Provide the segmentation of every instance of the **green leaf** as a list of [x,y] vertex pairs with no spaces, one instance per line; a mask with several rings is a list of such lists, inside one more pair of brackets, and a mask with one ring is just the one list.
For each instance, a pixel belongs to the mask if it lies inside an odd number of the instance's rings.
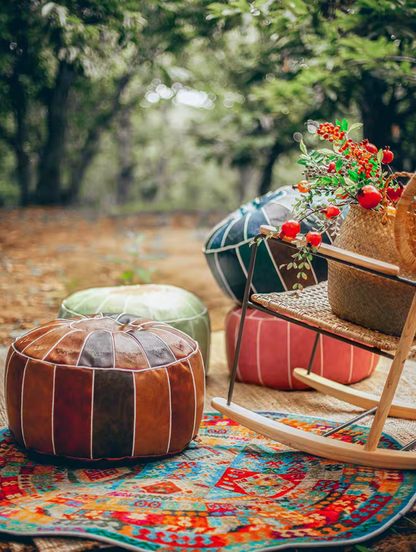
[[351,131],[356,130],[362,127],[364,125],[361,123],[353,123],[349,129],[349,132],[353,132]]
[[343,160],[341,159],[339,159],[336,163],[336,167],[335,167],[337,172],[342,168],[343,164]]
[[351,178],[354,182],[358,182],[358,175],[353,171],[349,170],[348,173]]
[[151,275],[150,271],[147,270],[139,267],[137,267],[135,271],[136,274],[139,279],[143,282],[147,284],[151,282]]
[[306,160],[305,159],[301,159],[297,161],[297,163],[302,165],[306,165],[308,164]]
[[373,552],[373,550],[372,550],[367,547],[360,545],[355,545],[355,548],[360,552]]
[[334,153],[334,151],[327,148],[325,148],[317,150],[318,153],[325,155],[333,155]]
[[348,129],[348,121],[344,118],[342,122],[341,129],[345,131],[349,130]]
[[383,150],[381,149],[380,148],[377,154],[377,160],[380,165],[382,163],[383,155]]
[[120,275],[120,280],[123,282],[127,282],[131,281],[134,277],[134,271],[132,270],[127,270]]
[[337,126],[341,126],[341,122],[337,119],[336,118],[335,122]]
[[304,140],[301,140],[300,145],[300,149],[306,156],[307,152],[307,149],[303,141]]

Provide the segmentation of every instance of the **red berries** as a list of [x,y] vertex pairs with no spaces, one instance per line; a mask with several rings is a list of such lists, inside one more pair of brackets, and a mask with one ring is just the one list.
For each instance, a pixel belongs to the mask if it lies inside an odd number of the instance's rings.
[[372,154],[377,154],[378,151],[376,146],[368,141],[366,138],[364,141],[363,139],[363,144],[368,152]]
[[382,162],[386,164],[390,163],[392,162],[394,158],[394,154],[393,153],[390,149],[387,145],[383,151],[383,157]]
[[329,205],[324,211],[325,217],[328,219],[333,219],[337,217],[340,213],[340,209],[338,207],[331,205]]
[[336,164],[334,162],[330,162],[332,163],[329,163],[327,171],[328,173],[335,172],[336,168]]
[[305,193],[309,192],[311,187],[309,182],[307,181],[300,181],[298,184],[297,189],[298,187],[299,192],[304,193]]
[[379,190],[375,187],[371,185],[365,185],[360,191],[357,196],[358,201],[361,206],[366,209],[371,209],[376,207],[380,203],[381,199],[381,194]]
[[321,244],[322,240],[322,237],[320,233],[315,231],[310,231],[306,236],[306,243],[312,247],[317,247]]
[[403,188],[399,186],[398,186],[396,190],[394,187],[388,187],[387,190],[387,195],[391,201],[396,202],[401,196],[403,192]]
[[342,130],[339,125],[336,126],[331,123],[322,123],[317,130],[317,134],[323,136],[324,139],[328,139],[332,142],[344,139],[346,132]]
[[283,234],[284,235],[279,237],[285,237],[293,239],[295,239],[298,233],[300,233],[301,228],[299,222],[295,220],[291,220],[284,222],[281,228],[281,234]]

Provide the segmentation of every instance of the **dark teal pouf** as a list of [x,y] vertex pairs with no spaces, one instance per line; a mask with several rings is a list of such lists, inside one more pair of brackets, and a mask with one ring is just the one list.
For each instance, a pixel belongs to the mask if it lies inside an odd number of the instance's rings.
[[[262,225],[278,226],[292,217],[291,208],[300,194],[289,185],[267,194],[244,205],[221,221],[212,231],[205,245],[204,252],[209,266],[213,275],[221,289],[231,298],[239,302],[243,299],[247,273],[251,251],[250,242]],[[279,292],[292,289],[293,285],[297,281],[297,271],[279,267],[292,261],[293,250],[282,244],[270,240],[261,244],[258,250],[256,265],[253,281],[252,291],[258,293]],[[301,281],[304,286],[312,285],[327,279],[327,264],[325,260],[314,257],[312,264],[313,271],[306,271],[309,279]],[[302,232],[306,233],[313,228],[309,219],[301,224]],[[330,237],[326,233],[323,237],[324,243],[331,243]]]

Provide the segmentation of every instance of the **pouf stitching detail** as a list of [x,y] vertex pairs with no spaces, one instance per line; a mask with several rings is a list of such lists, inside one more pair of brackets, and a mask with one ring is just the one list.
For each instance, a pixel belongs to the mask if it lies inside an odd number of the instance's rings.
[[[254,309],[246,315],[246,320],[251,320],[257,322],[257,327],[255,344],[255,372],[261,385],[265,385],[261,369],[261,349],[260,340],[262,324],[271,322],[278,323],[283,321],[268,314],[267,318],[259,316],[257,311]],[[374,369],[379,357],[373,352],[366,374],[357,379],[353,377],[357,367],[355,357],[357,353],[353,344],[349,344],[349,350],[350,354],[347,379],[345,383],[355,383],[366,377],[370,376]],[[287,355],[287,373],[289,389],[295,389],[292,378],[291,357],[291,332],[296,326],[288,321],[286,340],[282,343],[282,347],[286,347]],[[237,319],[237,324],[235,325],[234,334],[229,337],[234,344],[234,349],[237,342],[239,325],[238,321],[241,316],[241,307],[228,313],[225,326],[226,337],[232,319]],[[324,336],[320,335],[319,340],[320,357],[319,360],[319,371],[314,372],[324,377],[324,371],[328,370],[324,354]],[[239,362],[237,369],[238,382],[247,383],[259,383],[252,380],[246,381],[242,376]],[[326,339],[333,339],[328,335]],[[230,359],[228,358],[229,368],[230,366]],[[272,385],[266,385],[266,386],[275,387]],[[244,339],[243,341],[243,350],[244,348]]]
[[[11,345],[5,371],[6,391],[10,427],[18,442],[35,453],[87,461],[113,461],[143,457],[157,458],[178,453],[196,436],[205,390],[202,359],[199,345],[185,333],[164,323],[121,315],[107,316],[100,313],[95,316],[83,316],[75,320],[62,319],[29,330]],[[150,446],[142,439],[150,437],[144,409],[152,396],[143,395],[145,382],[160,381],[162,393],[154,397],[162,409],[154,412],[155,419],[162,415],[162,432]],[[63,443],[62,427],[66,427],[67,401],[78,385],[86,398],[75,402],[82,417],[68,422],[74,432],[80,419],[84,437],[79,439],[77,432],[74,446],[70,447]],[[122,342],[127,343],[126,353],[137,349],[141,361],[123,360],[118,354]],[[113,423],[124,423],[123,437],[109,437],[116,428]],[[118,398],[113,404],[110,389],[115,392],[127,390],[128,396],[118,394]],[[72,374],[76,382],[75,386],[68,380],[71,370],[80,368],[81,375],[75,377],[76,370]],[[181,400],[182,384],[187,388],[189,400]],[[70,356],[65,351],[71,343],[77,344]],[[66,381],[69,386],[64,394],[62,385]],[[68,337],[70,343],[58,345]],[[98,357],[91,356],[95,350],[100,352]],[[158,375],[156,380],[150,379],[152,373]],[[135,347],[128,345],[129,341],[136,343]],[[35,346],[26,352],[30,344]],[[86,381],[82,374],[89,375]]]
[[[204,316],[208,311],[208,310],[205,306],[204,310],[199,313],[195,314],[195,316],[183,318],[178,318],[170,320],[164,320],[162,321],[168,324],[172,323],[176,323],[195,320],[199,318]],[[68,308],[65,304],[65,302],[63,302],[61,306],[63,309],[69,313],[73,314],[76,316],[83,316],[84,318],[88,318],[86,316],[80,313],[78,313]],[[124,310],[120,315],[125,314],[129,314],[127,313],[129,312]],[[93,314],[99,314],[99,310],[94,313],[90,313]],[[56,320],[68,320],[66,319],[60,318]]]
[[[209,310],[198,297],[189,291],[173,286],[152,284],[150,285],[139,285],[113,286],[94,288],[87,290],[81,290],[64,299],[61,304],[58,319],[64,320],[70,318],[84,319],[88,315],[97,314],[97,306],[101,306],[101,311],[111,316],[115,313],[132,314],[168,324],[184,332],[199,343],[207,372],[209,364],[210,332]],[[164,297],[168,300],[165,306]],[[150,298],[146,294],[150,292]],[[179,312],[176,308],[178,304]]]
[[[53,362],[34,358],[22,353],[15,348],[13,343],[11,346],[16,354],[28,360],[32,360],[36,362],[41,362],[49,365],[58,366],[69,367],[69,368],[73,367],[91,370],[105,371],[109,370],[113,371],[132,372],[132,373],[141,372],[152,370],[164,369],[183,361],[187,361],[200,351],[199,345],[186,357],[184,357],[163,365],[141,369],[137,370],[126,368],[121,368],[117,367],[113,368],[107,367],[95,367],[80,365],[73,365],[58,363]],[[106,331],[104,330],[96,330],[99,331]],[[117,333],[123,333],[121,332],[114,332]],[[64,336],[65,338],[69,333]]]
[[213,254],[225,251],[232,250],[238,248],[242,245],[244,245],[251,242],[254,238],[249,238],[247,239],[242,241],[235,244],[230,245],[213,249],[209,249],[203,248],[202,251],[205,254]]
[[[29,449],[39,454],[50,456],[54,456],[83,461],[95,461],[106,460],[114,462],[135,457],[134,453],[135,441],[134,437],[136,432],[136,415],[134,415],[133,422],[133,430],[132,451],[132,455],[115,458],[109,458],[103,457],[99,459],[93,457],[93,446],[94,400],[94,392],[91,398],[91,422],[90,426],[91,442],[91,449],[90,458],[74,457],[55,453],[54,431],[51,432],[52,440],[53,454],[40,451],[32,447]],[[165,456],[170,456],[179,453],[182,449],[170,451],[171,438],[172,432],[172,417],[171,386],[168,371],[169,366],[165,368],[169,392],[169,410],[170,418],[168,442],[166,451],[164,455],[156,454],[148,454],[142,458],[149,458]],[[194,417],[191,441],[195,438],[195,431],[197,408],[197,394],[194,374],[193,369],[188,357],[186,360],[192,377],[194,393]],[[26,448],[26,442],[24,433],[23,412],[23,394],[26,370],[28,364],[31,359],[29,357],[24,368],[22,384],[21,424],[22,438]],[[56,367],[61,365],[54,365],[53,390],[55,393],[55,381]],[[54,410],[52,406],[52,429],[54,427]],[[136,387],[135,378],[133,377],[134,394],[136,394]],[[204,397],[206,392],[205,385],[205,378],[204,381]],[[54,392],[51,400],[54,405]],[[10,356],[7,369],[10,363],[12,355]],[[94,372],[93,374],[93,390],[94,388]]]

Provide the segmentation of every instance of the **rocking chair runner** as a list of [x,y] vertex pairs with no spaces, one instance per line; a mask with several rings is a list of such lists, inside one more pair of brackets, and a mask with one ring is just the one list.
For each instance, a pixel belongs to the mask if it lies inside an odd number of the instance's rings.
[[[275,228],[263,225],[253,244],[242,308],[242,312],[229,390],[228,399],[216,398],[212,399],[212,406],[224,415],[262,435],[299,450],[319,456],[340,461],[375,467],[395,469],[416,469],[416,452],[406,452],[416,444],[416,439],[399,450],[380,449],[378,445],[387,417],[392,416],[416,420],[416,406],[393,400],[405,362],[408,358],[416,358],[416,282],[399,276],[400,270],[397,266],[359,255],[322,243],[315,255],[412,286],[415,294],[400,338],[373,331],[343,320],[332,313],[328,300],[326,283],[305,289],[299,296],[294,292],[262,294],[250,294],[259,239],[275,239]],[[296,378],[313,388],[351,404],[367,409],[362,414],[330,431],[320,435],[297,429],[255,413],[232,402],[233,392],[240,352],[247,307],[256,309],[317,332],[310,359],[308,369],[296,368],[294,374]],[[311,372],[320,334],[326,335],[393,360],[381,397],[359,391],[334,382]],[[416,173],[407,184],[398,204],[395,225],[396,244],[401,257],[407,266],[416,271]],[[350,443],[330,438],[333,434],[371,414],[375,414],[365,445]],[[292,243],[283,242],[289,247],[296,248]]]

